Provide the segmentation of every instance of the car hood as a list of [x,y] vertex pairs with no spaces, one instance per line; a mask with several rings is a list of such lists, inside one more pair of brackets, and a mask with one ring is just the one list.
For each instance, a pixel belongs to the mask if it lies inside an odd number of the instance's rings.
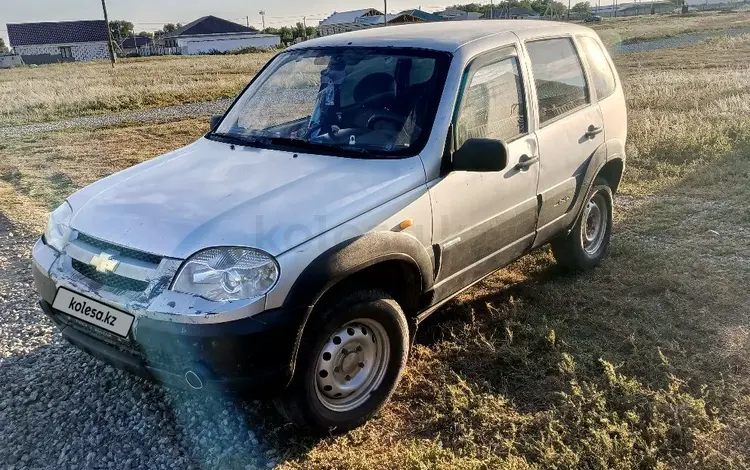
[[425,173],[419,157],[400,159],[359,159],[243,147],[230,145],[203,138],[189,146],[107,177],[81,190],[68,199],[73,209],[72,228],[111,243],[164,256],[183,259],[204,248],[215,246],[252,246],[277,255],[425,183]]

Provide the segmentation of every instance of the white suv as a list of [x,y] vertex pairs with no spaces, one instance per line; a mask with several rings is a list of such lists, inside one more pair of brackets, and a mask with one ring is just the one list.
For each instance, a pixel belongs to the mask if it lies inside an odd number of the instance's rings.
[[318,430],[344,431],[361,424],[384,406],[401,376],[417,325],[457,293],[529,251],[550,242],[559,262],[574,269],[598,265],[608,248],[612,223],[612,201],[625,165],[626,114],[622,88],[608,54],[596,34],[585,27],[542,21],[464,21],[378,28],[321,38],[291,47],[273,58],[243,91],[223,117],[212,119],[212,130],[193,144],[100,180],[70,196],[51,216],[46,232],[33,249],[33,271],[43,310],[59,325],[68,341],[109,363],[162,383],[224,393],[231,390],[272,395],[288,418]]

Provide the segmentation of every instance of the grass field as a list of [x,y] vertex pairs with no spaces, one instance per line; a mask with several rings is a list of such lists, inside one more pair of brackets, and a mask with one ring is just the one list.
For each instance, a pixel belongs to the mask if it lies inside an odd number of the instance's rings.
[[234,97],[272,55],[271,53],[249,54],[224,56],[220,55],[187,57],[175,56],[128,59],[121,59],[114,70],[107,61],[58,64],[50,66],[14,68],[0,71],[0,126],[31,122],[45,121],[69,117],[159,107],[224,98]]
[[[603,266],[576,276],[559,271],[546,249],[525,257],[466,292],[420,327],[405,376],[392,400],[376,419],[347,435],[320,440],[303,437],[269,412],[267,431],[282,450],[286,467],[297,468],[709,468],[747,468],[750,462],[750,178],[750,36],[708,41],[689,48],[621,56],[615,60],[626,88],[629,112],[628,166],[618,199],[613,249]],[[204,118],[158,124],[60,132],[0,142],[0,210],[31,229],[41,230],[47,212],[75,189],[106,174],[193,140],[207,128]]]
[[[84,115],[94,115],[120,111],[145,109],[231,97],[235,96],[272,54],[260,53],[229,56],[202,56],[184,57],[176,56],[130,59],[121,59],[113,70],[107,61],[74,63],[37,67],[24,67],[0,71],[0,126],[46,121]],[[666,17],[662,16],[608,19],[598,24],[590,24],[610,46],[622,41],[656,38],[700,30],[721,30],[750,26],[750,12],[726,14],[708,13],[695,15]]]
[[750,12],[730,13],[704,12],[687,15],[677,15],[665,17],[661,15],[651,16],[637,16],[626,18],[609,18],[605,16],[601,23],[585,24],[596,30],[604,42],[610,46],[620,42],[629,42],[675,36],[681,34],[700,31],[719,31],[750,26]]

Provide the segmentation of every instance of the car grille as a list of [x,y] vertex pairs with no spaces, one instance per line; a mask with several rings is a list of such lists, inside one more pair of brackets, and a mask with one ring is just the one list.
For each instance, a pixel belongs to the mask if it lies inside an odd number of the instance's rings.
[[146,290],[148,286],[148,282],[129,278],[110,273],[103,273],[98,271],[92,266],[77,260],[73,258],[72,263],[73,268],[79,273],[97,283],[111,287],[116,289],[137,292],[142,292]]
[[118,253],[120,257],[133,259],[157,265],[161,262],[162,258],[160,256],[132,249],[109,243],[92,237],[82,233],[79,233],[77,239],[102,251],[113,251]]

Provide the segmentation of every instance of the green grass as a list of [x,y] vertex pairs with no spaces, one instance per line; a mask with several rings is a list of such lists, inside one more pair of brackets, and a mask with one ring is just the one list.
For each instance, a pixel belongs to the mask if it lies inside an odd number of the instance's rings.
[[[711,41],[688,48],[622,56],[616,60],[626,91],[629,114],[628,165],[617,202],[613,250],[601,267],[578,275],[560,271],[548,250],[541,250],[492,275],[443,308],[419,328],[406,373],[393,399],[375,420],[343,436],[315,439],[302,435],[268,409],[264,432],[281,451],[284,466],[292,468],[624,468],[747,468],[750,464],[750,151],[750,36]],[[129,125],[90,131],[74,130],[0,142],[0,210],[37,231],[44,223],[44,215],[71,191],[102,176],[192,140],[206,130],[204,118],[139,126]]]

